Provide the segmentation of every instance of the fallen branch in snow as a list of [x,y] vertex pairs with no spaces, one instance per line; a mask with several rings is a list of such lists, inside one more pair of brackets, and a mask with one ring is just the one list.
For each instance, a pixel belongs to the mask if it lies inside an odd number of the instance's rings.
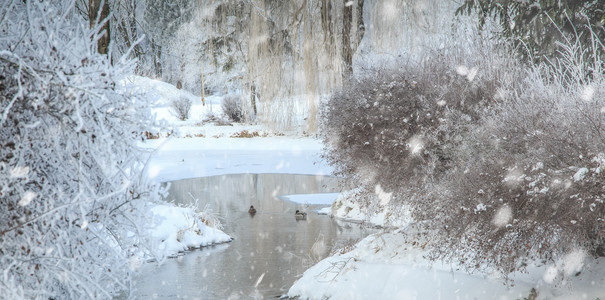
[[[349,257],[349,258],[342,260],[333,262],[331,261],[328,262],[332,265],[331,266],[322,271],[315,276],[317,278],[325,277],[329,276],[330,273],[333,273],[333,277],[331,279],[327,280],[318,280],[318,282],[322,282],[324,283],[328,282],[332,282],[342,273],[344,269],[351,260],[356,261],[354,262],[358,261],[357,259],[353,257]],[[351,269],[355,269],[354,265]]]

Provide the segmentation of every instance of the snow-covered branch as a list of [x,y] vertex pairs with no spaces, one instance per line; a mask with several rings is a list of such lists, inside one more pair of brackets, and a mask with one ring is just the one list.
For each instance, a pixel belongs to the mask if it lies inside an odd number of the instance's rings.
[[97,54],[93,39],[94,31],[75,9],[74,1],[55,2],[15,1],[2,7],[2,27],[10,34],[0,35],[0,50],[0,64],[0,204],[3,208],[0,217],[0,273],[3,277],[0,293],[14,299],[45,298],[113,298],[119,290],[128,289],[132,271],[127,261],[136,244],[144,248],[146,241],[144,225],[147,204],[160,198],[156,187],[146,185],[140,174],[145,163],[136,145],[149,119],[147,104],[123,86],[124,79],[132,74],[132,62],[125,61],[112,65],[106,56]]

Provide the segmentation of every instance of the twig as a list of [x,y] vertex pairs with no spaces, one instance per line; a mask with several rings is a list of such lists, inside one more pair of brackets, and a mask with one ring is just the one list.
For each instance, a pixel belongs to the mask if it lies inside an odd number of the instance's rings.
[[[321,280],[318,282],[325,282],[327,283],[332,282],[341,274],[343,270],[350,261],[352,260],[356,261],[354,257],[350,257],[347,259],[335,262],[328,262],[332,265],[316,275],[316,279],[318,277],[323,277],[327,276],[328,273],[335,273],[332,279],[324,281],[325,280]],[[337,271],[334,270],[337,269]]]

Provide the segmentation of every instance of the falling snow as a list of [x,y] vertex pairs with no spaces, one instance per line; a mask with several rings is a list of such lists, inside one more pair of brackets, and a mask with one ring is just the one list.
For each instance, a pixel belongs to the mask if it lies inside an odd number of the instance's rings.
[[25,166],[21,166],[11,169],[10,174],[11,177],[16,178],[22,178],[26,177],[29,172],[29,167]]
[[576,182],[581,181],[585,178],[589,171],[587,168],[580,168],[573,176],[574,181]]
[[419,136],[414,136],[409,140],[407,144],[409,149],[410,149],[410,152],[415,155],[421,154],[421,152],[424,146],[422,138]]
[[591,85],[588,85],[584,87],[580,96],[582,100],[587,101],[592,101],[594,97],[595,90],[594,89]]
[[492,221],[493,224],[498,228],[504,227],[505,226],[509,224],[512,219],[513,214],[512,209],[508,206],[501,206],[496,212]]
[[36,193],[31,191],[28,191],[24,193],[21,199],[18,203],[18,205],[23,206],[25,206],[29,204],[35,198],[37,194]]

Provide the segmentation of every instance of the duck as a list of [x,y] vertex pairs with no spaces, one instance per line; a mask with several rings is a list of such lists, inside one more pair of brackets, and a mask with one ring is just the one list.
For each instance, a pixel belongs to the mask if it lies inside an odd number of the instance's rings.
[[253,215],[258,211],[251,205],[248,211],[249,213],[249,214]]
[[303,211],[296,210],[295,215],[295,219],[298,220],[306,220],[307,214],[306,212],[301,212]]

